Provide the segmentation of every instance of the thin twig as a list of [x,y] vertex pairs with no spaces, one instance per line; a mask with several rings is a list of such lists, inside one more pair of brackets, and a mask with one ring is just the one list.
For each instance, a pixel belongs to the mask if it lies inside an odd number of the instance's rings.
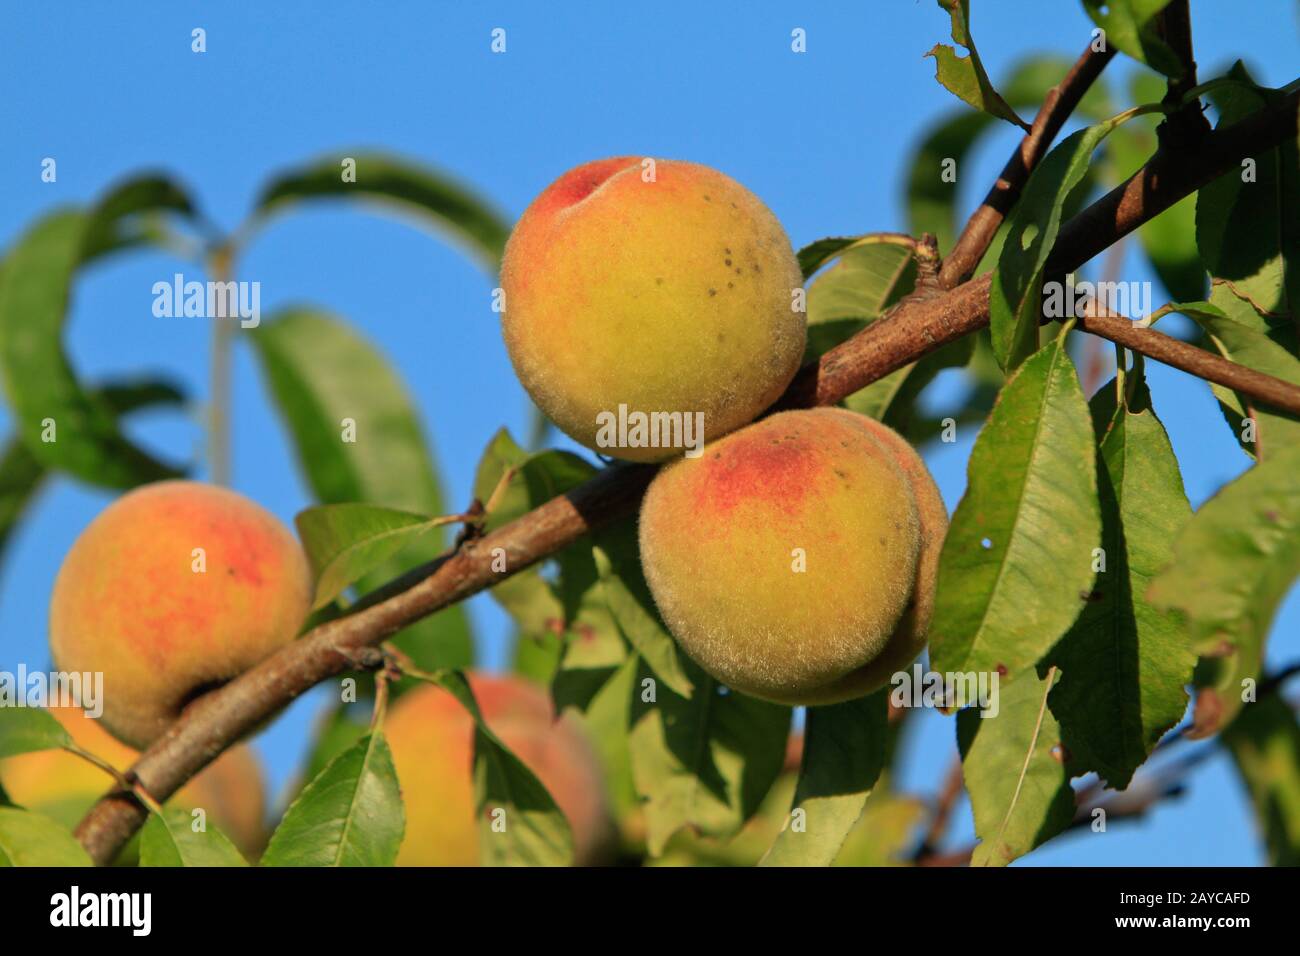
[[1060,83],[1049,91],[1027,134],[1007,163],[983,202],[970,217],[953,248],[946,256],[940,275],[941,286],[950,289],[969,279],[978,267],[1005,218],[1018,199],[1032,171],[1046,153],[1055,137],[1087,91],[1116,52],[1109,43],[1105,51],[1097,52],[1089,46]]

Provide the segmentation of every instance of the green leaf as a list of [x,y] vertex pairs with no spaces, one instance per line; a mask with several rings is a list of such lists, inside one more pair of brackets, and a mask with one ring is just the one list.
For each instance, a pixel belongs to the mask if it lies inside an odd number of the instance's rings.
[[929,811],[925,803],[918,798],[894,794],[885,789],[877,789],[867,800],[861,816],[849,835],[832,865],[836,867],[876,867],[905,865],[907,852],[916,845],[918,827],[928,818]]
[[[500,215],[466,187],[430,168],[392,155],[362,151],[350,151],[316,161],[282,175],[269,184],[255,203],[259,218],[305,200],[352,198],[374,201],[406,213],[413,213],[421,220],[467,244],[494,273],[499,263],[510,228]],[[346,160],[352,160],[355,165],[345,166]],[[353,174],[344,179],[349,168]]]
[[951,22],[951,36],[955,43],[970,51],[967,57],[960,57],[952,46],[939,43],[926,54],[936,58],[936,79],[953,94],[976,109],[1005,120],[1027,131],[1029,127],[994,89],[981,62],[970,31],[970,0],[938,0],[939,7],[949,14]]
[[[1277,146],[1242,158],[1253,165],[1253,181],[1245,181],[1247,169],[1241,164],[1199,190],[1196,213],[1196,238],[1204,266],[1216,280],[1223,280],[1235,295],[1252,304],[1261,314],[1279,316],[1300,314],[1300,218],[1295,214],[1300,205],[1300,148],[1294,138],[1286,138]],[[1212,97],[1219,108],[1218,128],[1229,127],[1276,100],[1281,93],[1257,86],[1239,61],[1227,75],[1241,83],[1215,90]]]
[[[654,676],[643,664],[637,684],[643,689],[634,701],[629,745],[636,788],[644,803],[648,847],[651,855],[660,855],[669,838],[682,827],[692,827],[708,837],[731,837],[756,810],[783,765],[792,709],[762,701],[720,687],[713,679],[686,658],[687,672],[696,690],[688,700],[664,686],[643,683]],[[647,701],[647,687],[653,688],[654,699]]]
[[[254,346],[276,405],[286,423],[300,465],[316,499],[322,504],[364,503],[429,515],[446,514],[441,489],[415,407],[403,382],[374,346],[337,317],[314,309],[290,309],[264,322],[247,340]],[[395,642],[423,668],[469,665],[474,652],[465,610],[458,604],[406,628]],[[406,553],[411,564],[430,560],[443,551],[443,535],[433,533]],[[364,591],[377,586],[410,567],[391,561],[360,582]],[[345,420],[354,424],[356,440],[344,441]]]
[[1114,383],[1101,389],[1093,399],[1093,417],[1098,426],[1098,467],[1104,561],[1092,593],[1079,618],[1048,658],[1063,675],[1048,699],[1077,772],[1096,771],[1113,789],[1125,789],[1135,769],[1148,758],[1160,738],[1183,717],[1188,699],[1183,687],[1191,681],[1195,659],[1186,630],[1176,616],[1154,609],[1144,597],[1150,578],[1172,560],[1172,542],[1191,516],[1177,461],[1165,430],[1151,406],[1145,383],[1140,382],[1131,401],[1117,407]]
[[83,389],[64,351],[62,339],[74,278],[90,252],[103,253],[104,235],[125,213],[110,195],[110,205],[87,212],[64,210],[42,218],[15,242],[0,268],[0,374],[18,431],[32,456],[45,467],[64,471],[95,485],[119,488],[176,476],[180,473],[129,442],[120,431],[113,410],[104,399]]
[[[501,429],[493,438],[480,461],[475,477],[474,494],[486,506],[491,503],[484,527],[489,532],[521,516],[539,505],[572,489],[594,475],[597,469],[580,456],[567,452],[550,450],[532,453],[525,452],[513,439],[507,430]],[[504,488],[497,488],[507,469],[513,469]]]
[[1201,507],[1173,543],[1174,562],[1154,579],[1147,590],[1147,599],[1155,606],[1185,613],[1195,649],[1214,664],[1213,682],[1201,692],[1216,697],[1215,720],[1197,727],[1205,732],[1227,724],[1242,708],[1243,681],[1259,675],[1269,629],[1277,607],[1300,572],[1300,460],[1300,444],[1272,450],[1266,459],[1229,484]]
[[1291,708],[1280,694],[1272,693],[1247,706],[1222,735],[1253,804],[1258,827],[1264,840],[1270,866],[1300,866],[1300,726]]
[[384,564],[430,530],[452,520],[448,518],[432,518],[403,511],[363,504],[354,503],[320,506],[307,509],[296,515],[295,522],[317,581],[312,611],[330,604],[351,585]]
[[1139,62],[1147,65],[1168,77],[1181,77],[1184,70],[1176,54],[1158,35],[1154,19],[1170,0],[1083,0],[1083,5],[1095,24],[1105,31],[1106,41]]
[[206,826],[201,830],[195,831],[192,812],[181,808],[165,809],[162,814],[152,812],[141,832],[140,845],[140,865],[146,867],[247,867],[247,862],[227,837],[214,827]]
[[272,837],[261,862],[265,866],[393,866],[405,831],[405,817],[396,773],[389,747],[381,732],[372,731],[329,763],[292,803]]
[[883,689],[869,696],[831,706],[808,708],[802,761],[790,818],[761,863],[768,866],[829,866],[836,858],[863,813],[864,807],[884,765],[887,736],[888,689]]
[[1101,538],[1092,429],[1077,375],[1065,347],[1065,336],[1060,336],[1024,363],[1004,388],[973,448],[968,467],[968,488],[956,510],[942,550],[934,616],[930,631],[932,668],[942,672],[1003,670],[1013,675],[1034,665],[1073,623],[1093,586],[1092,551]]
[[629,748],[630,719],[633,701],[638,689],[639,662],[635,655],[628,655],[622,664],[612,671],[607,679],[588,700],[584,709],[575,712],[597,749],[615,813],[619,818],[635,809],[639,803],[635,787]]
[[671,634],[659,616],[654,600],[641,570],[636,522],[630,519],[596,533],[594,559],[604,599],[622,634],[661,681],[678,695],[688,699],[695,689],[687,673],[684,658]]
[[475,720],[475,747],[474,770],[476,803],[480,829],[480,843],[484,862],[489,865],[568,866],[573,859],[573,838],[568,822],[547,790],[533,772],[504,745],[483,719],[468,681],[460,672],[441,672],[431,676],[431,682],[451,692]]
[[1003,682],[997,693],[997,715],[983,716],[979,708],[966,708],[957,715],[957,734],[965,781],[980,842],[973,854],[971,866],[1004,866],[1064,830],[1073,820],[1075,801],[1067,770],[1059,758],[1060,730],[1047,705],[1049,683],[1026,673],[1013,682]]
[[[1226,359],[1300,386],[1300,360],[1262,330],[1262,321],[1254,327],[1233,320],[1213,301],[1175,304],[1172,309],[1193,319],[1206,333],[1210,341]],[[1212,390],[1219,399],[1229,425],[1245,451],[1253,457],[1265,456],[1273,449],[1295,444],[1300,438],[1300,419],[1218,385],[1212,385]],[[1242,439],[1246,417],[1255,418],[1255,437],[1253,442]],[[1229,300],[1232,294],[1223,292],[1220,298]]]
[[62,748],[72,743],[71,737],[59,722],[45,709],[8,705],[0,697],[0,758],[38,751]]
[[86,867],[94,865],[86,852],[69,832],[48,818],[28,811],[10,807],[0,807],[0,866],[55,867]]
[[1128,113],[1078,131],[1052,149],[1030,176],[1022,197],[1011,214],[990,293],[990,327],[995,354],[1001,366],[1009,372],[1038,348],[1038,329],[1045,310],[1041,294],[1045,267],[1058,233],[1067,199],[1085,179],[1094,150],[1113,129],[1134,114]]

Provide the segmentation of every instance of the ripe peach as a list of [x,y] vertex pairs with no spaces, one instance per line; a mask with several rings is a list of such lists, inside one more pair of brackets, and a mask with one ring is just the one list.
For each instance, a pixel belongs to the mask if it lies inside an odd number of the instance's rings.
[[624,405],[632,424],[636,413],[703,414],[703,437],[712,439],[747,423],[780,396],[801,363],[806,333],[805,314],[794,309],[793,291],[803,284],[798,262],[780,223],[758,198],[723,173],[694,163],[662,160],[649,167],[633,156],[590,162],[567,172],[537,197],[518,222],[507,245],[502,266],[504,340],[519,378],[538,406],[570,437],[605,454],[637,461],[662,460],[681,452],[681,447],[634,447],[634,432],[619,447],[605,443],[598,415],[617,416]]
[[656,476],[643,502],[640,518],[640,546],[643,568],[660,613],[685,651],[713,676],[734,689],[768,700],[799,705],[831,703],[860,695],[859,688],[836,686],[848,675],[875,660],[884,651],[907,608],[917,574],[921,527],[910,480],[892,451],[851,413],[834,408],[777,413],[705,447],[703,458],[674,461]]
[[246,670],[294,638],[308,611],[311,580],[305,555],[291,532],[260,506],[228,490],[194,482],[173,481],[144,486],[117,499],[86,528],[66,556],[53,589],[50,613],[51,650],[58,670],[104,673],[104,726],[125,743],[142,749],[155,740],[193,698]]
[[[264,836],[264,788],[261,768],[251,748],[239,744],[222,755],[187,784],[169,801],[169,805],[205,810],[208,822],[218,828],[249,857],[260,851]],[[76,825],[95,801],[114,786],[111,776],[80,757],[59,749],[25,754],[0,760],[0,783],[15,803],[46,815],[70,828]],[[51,712],[80,747],[101,758],[120,771],[125,771],[137,759],[139,753],[116,740],[95,720],[74,707],[51,708]]]
[[[480,861],[479,836],[473,789],[473,720],[451,693],[427,685],[400,697],[385,721],[385,734],[392,751],[406,809],[406,832],[397,863],[403,866],[475,866]],[[548,695],[534,684],[515,677],[470,674],[470,684],[485,720],[502,741],[540,778],[569,822],[574,836],[576,864],[598,863],[609,847],[612,831],[602,775],[596,755],[579,724],[567,715],[556,722]]]

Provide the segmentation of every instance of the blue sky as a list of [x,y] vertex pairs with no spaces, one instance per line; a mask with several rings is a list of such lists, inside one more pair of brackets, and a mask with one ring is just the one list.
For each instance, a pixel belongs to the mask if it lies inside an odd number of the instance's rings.
[[[182,180],[215,223],[233,230],[269,176],[326,152],[367,146],[402,153],[458,176],[512,219],[560,172],[588,159],[626,153],[688,159],[716,166],[755,190],[783,221],[796,247],[823,236],[906,228],[901,192],[911,150],[925,129],[957,102],[936,84],[925,51],[946,38],[946,18],[930,0],[880,0],[863,3],[663,3],[574,3],[135,3],[114,7],[57,3],[11,7],[0,35],[0,117],[0,245],[8,246],[34,218],[61,203],[88,203],[113,181],[145,169],[162,169]],[[317,206],[275,219],[243,256],[239,278],[261,281],[263,310],[308,299],[350,318],[392,358],[417,398],[453,505],[467,501],[478,456],[497,427],[527,432],[528,403],[509,366],[489,299],[494,280],[459,251],[401,222],[351,207]],[[85,379],[153,370],[182,381],[197,401],[205,399],[209,330],[201,320],[153,318],[150,287],[184,266],[159,252],[120,257],[86,272],[77,283],[65,342]],[[1025,863],[1254,864],[1261,859],[1244,799],[1224,757],[1197,771],[1188,796],[1135,825],[1061,840]],[[62,556],[110,495],[61,479],[47,489],[16,536],[0,574],[0,670],[46,662],[47,597]],[[310,500],[248,350],[236,354],[233,484],[287,521]],[[1193,3],[1198,58],[1205,78],[1244,53],[1259,80],[1275,86],[1289,82],[1298,59],[1294,11],[1279,3]],[[1148,367],[1156,405],[1169,430],[1194,506],[1247,466],[1203,384],[1157,365]],[[995,79],[1030,52],[1077,56],[1092,26],[1075,3],[1033,0],[976,0],[973,26],[982,57]],[[930,712],[917,721],[917,749],[902,775],[905,786],[932,792],[954,753],[952,722]],[[318,693],[292,707],[258,742],[275,787],[292,772],[311,717],[323,704]],[[199,460],[203,439],[197,412],[142,415],[131,428],[137,438],[177,459]],[[960,172],[968,203],[977,201],[1017,139],[1008,125],[986,139]],[[972,433],[924,450],[951,510],[962,494]],[[485,665],[503,665],[508,622],[485,595],[470,602]],[[1269,657],[1274,663],[1300,657],[1300,602],[1294,592],[1277,620]],[[790,30],[806,29],[808,53],[790,52]],[[506,29],[507,53],[490,53],[490,31]],[[44,157],[58,160],[58,182],[40,182]],[[1130,253],[1123,278],[1153,279]],[[190,32],[207,30],[207,53],[192,53]],[[1131,67],[1121,60],[1107,72],[1113,89]],[[971,835],[968,813],[962,815],[954,841]]]

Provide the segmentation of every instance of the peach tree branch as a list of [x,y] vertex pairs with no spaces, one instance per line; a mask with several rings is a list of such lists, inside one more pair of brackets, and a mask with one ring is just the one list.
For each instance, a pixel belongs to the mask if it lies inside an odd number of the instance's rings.
[[[410,623],[467,598],[569,546],[593,530],[633,514],[655,470],[652,466],[620,464],[607,468],[582,485],[485,536],[467,538],[453,551],[404,575],[368,595],[345,617],[325,623],[221,688],[196,700],[175,724],[140,756],[128,775],[161,803],[226,749],[316,684],[358,666],[380,667],[383,659],[376,646]],[[1200,186],[1238,166],[1242,157],[1296,135],[1296,94],[1234,126],[1208,135],[1199,151],[1176,158],[1160,152],[1137,174],[1064,225],[1049,264],[1057,272],[1071,271]],[[891,313],[800,371],[779,406],[794,407],[834,404],[868,384],[958,338],[989,324],[988,275],[941,294],[905,300]],[[109,792],[88,811],[75,833],[96,864],[108,864],[147,818],[147,809],[129,793]],[[1163,334],[1147,329],[1125,347],[1159,352]],[[1168,360],[1196,374],[1210,369],[1211,363],[1166,351]],[[1104,337],[1126,334],[1101,323],[1092,328]],[[506,571],[493,570],[503,557]]]

